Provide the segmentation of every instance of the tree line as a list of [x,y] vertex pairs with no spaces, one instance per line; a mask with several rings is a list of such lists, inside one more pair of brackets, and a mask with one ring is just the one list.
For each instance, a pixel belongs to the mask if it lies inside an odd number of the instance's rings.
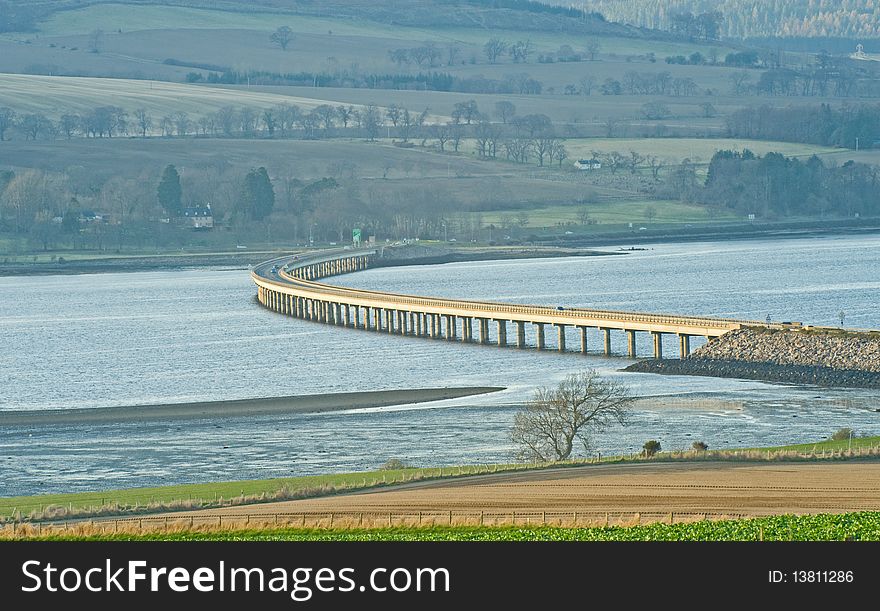
[[734,112],[726,118],[727,132],[732,137],[739,138],[798,142],[854,149],[880,147],[880,104],[844,105],[836,108],[826,104],[806,106],[792,106],[784,108],[777,108],[766,106],[744,108]]
[[880,168],[850,160],[839,166],[826,165],[815,155],[804,161],[777,153],[768,153],[760,157],[748,150],[738,151],[723,150],[713,154],[704,183],[698,179],[695,165],[689,160],[684,161],[669,172],[666,184],[667,195],[686,201],[702,203],[716,209],[723,208],[735,211],[743,216],[754,214],[761,219],[817,216],[862,217],[880,215]]

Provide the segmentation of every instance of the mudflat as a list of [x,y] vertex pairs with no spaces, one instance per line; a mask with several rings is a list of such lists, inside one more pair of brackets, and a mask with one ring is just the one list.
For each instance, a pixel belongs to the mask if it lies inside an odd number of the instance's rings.
[[129,406],[83,409],[63,409],[20,411],[0,411],[0,426],[26,426],[64,424],[131,422],[259,416],[337,411],[428,402],[458,398],[500,391],[502,387],[450,387],[323,394],[174,404]]

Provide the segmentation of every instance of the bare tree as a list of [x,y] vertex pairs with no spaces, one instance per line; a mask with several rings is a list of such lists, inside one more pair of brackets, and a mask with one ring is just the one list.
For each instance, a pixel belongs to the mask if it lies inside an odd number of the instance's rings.
[[495,106],[494,115],[506,125],[510,119],[516,115],[516,108],[514,104],[508,101],[501,100],[503,101],[496,102]]
[[270,39],[271,42],[280,46],[282,50],[286,50],[293,39],[293,30],[288,26],[281,26],[271,34]]
[[582,373],[569,375],[554,389],[540,388],[526,407],[515,415],[511,435],[512,440],[517,447],[517,458],[522,460],[546,462],[570,459],[577,441],[582,445],[585,453],[590,451],[590,433],[602,431],[614,423],[625,424],[629,406],[633,400],[627,387],[617,382],[602,379],[594,369]]
[[512,60],[516,63],[524,62],[525,64],[528,60],[528,57],[533,49],[533,44],[528,40],[524,41],[520,40],[510,45],[508,49]]
[[447,125],[435,125],[430,129],[434,137],[438,142],[441,151],[445,151],[446,142],[451,138],[451,131]]
[[81,123],[81,118],[75,114],[63,114],[59,120],[59,129],[61,133],[65,135],[68,140],[70,140],[75,132],[80,129]]
[[636,151],[630,150],[628,155],[630,155],[626,162],[632,174],[635,174],[639,166],[645,161],[645,157]]
[[586,53],[591,61],[595,60],[600,50],[600,43],[595,40],[590,40],[586,45]]
[[136,124],[140,132],[142,137],[146,137],[147,133],[152,127],[152,116],[143,108],[139,108],[135,110],[134,115]]
[[362,110],[359,116],[360,121],[363,128],[366,132],[370,141],[375,141],[379,133],[379,130],[382,124],[382,117],[380,112],[376,106],[370,103],[366,108]]
[[387,117],[394,127],[397,127],[401,119],[402,115],[402,111],[401,107],[396,104],[392,104],[387,107],[386,112]]
[[497,62],[498,57],[504,53],[508,47],[508,43],[507,42],[497,38],[493,38],[486,42],[483,48],[484,53],[489,61],[493,64]]
[[591,75],[584,75],[579,81],[580,88],[579,91],[581,95],[589,96],[596,84],[596,80],[595,76]]

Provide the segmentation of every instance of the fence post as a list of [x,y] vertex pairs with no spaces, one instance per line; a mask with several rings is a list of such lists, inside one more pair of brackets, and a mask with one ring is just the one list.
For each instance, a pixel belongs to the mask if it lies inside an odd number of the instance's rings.
[[334,514],[332,511],[329,516],[329,524],[330,528],[332,528],[334,524]]
[[544,511],[542,511],[542,525],[546,525],[546,512]]
[[480,525],[482,526],[484,523],[484,513],[482,509],[480,512]]

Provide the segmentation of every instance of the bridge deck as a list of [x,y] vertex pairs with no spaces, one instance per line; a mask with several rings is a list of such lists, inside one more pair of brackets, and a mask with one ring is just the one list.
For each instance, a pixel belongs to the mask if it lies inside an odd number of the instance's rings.
[[468,318],[523,322],[554,325],[601,328],[710,337],[716,337],[743,326],[768,326],[763,322],[720,318],[573,308],[560,309],[556,307],[427,297],[334,286],[302,277],[305,269],[356,257],[372,257],[377,254],[375,250],[338,250],[308,255],[281,257],[257,266],[252,273],[256,285],[287,295],[343,305]]

